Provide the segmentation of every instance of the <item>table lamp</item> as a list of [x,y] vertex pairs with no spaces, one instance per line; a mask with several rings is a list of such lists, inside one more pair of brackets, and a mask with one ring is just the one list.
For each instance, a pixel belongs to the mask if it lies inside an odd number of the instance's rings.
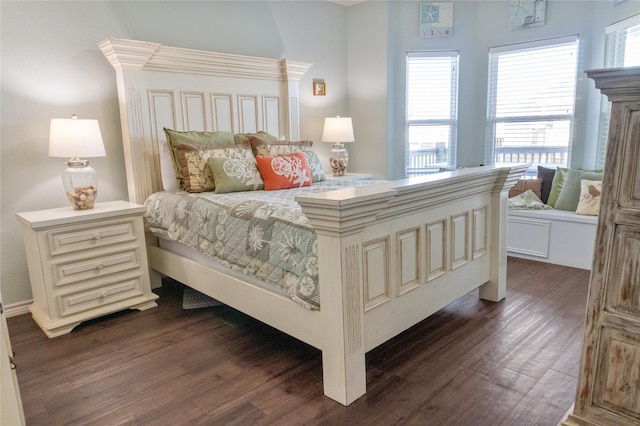
[[334,176],[342,176],[346,173],[348,165],[348,152],[342,143],[354,142],[354,135],[351,117],[338,117],[329,117],[325,118],[322,141],[327,142],[334,142],[331,150],[330,163]]
[[49,157],[65,157],[70,159],[65,163],[67,167],[62,175],[63,185],[69,200],[75,210],[84,210],[93,208],[97,194],[97,176],[95,170],[89,166],[89,161],[79,157],[102,157],[106,155],[98,121],[94,119],[80,119],[74,114],[71,119],[52,119],[50,128],[49,151]]

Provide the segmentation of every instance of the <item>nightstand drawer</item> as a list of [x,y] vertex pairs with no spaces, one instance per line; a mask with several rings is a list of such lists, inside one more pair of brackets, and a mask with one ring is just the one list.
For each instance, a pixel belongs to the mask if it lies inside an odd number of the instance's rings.
[[100,277],[140,267],[139,251],[136,248],[129,250],[93,258],[78,260],[66,263],[54,264],[53,268],[54,286],[61,286],[81,281]]
[[89,310],[138,296],[143,294],[142,286],[140,282],[140,278],[136,277],[125,281],[87,291],[66,295],[62,295],[58,297],[59,312],[60,316],[66,316]]
[[133,220],[115,222],[111,221],[98,222],[88,225],[71,227],[55,230],[48,232],[49,246],[49,252],[51,256],[86,250],[88,249],[137,240],[136,239]]

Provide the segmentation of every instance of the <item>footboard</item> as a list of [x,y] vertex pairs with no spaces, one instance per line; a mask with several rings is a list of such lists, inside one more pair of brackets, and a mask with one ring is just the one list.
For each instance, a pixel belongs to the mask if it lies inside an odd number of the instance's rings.
[[426,177],[389,182],[363,187],[301,197],[297,200],[317,232],[320,279],[323,367],[325,395],[346,405],[365,394],[365,353],[432,314],[461,296],[478,287],[481,298],[497,302],[504,298],[506,291],[506,245],[507,191],[526,170],[526,165],[470,168]]

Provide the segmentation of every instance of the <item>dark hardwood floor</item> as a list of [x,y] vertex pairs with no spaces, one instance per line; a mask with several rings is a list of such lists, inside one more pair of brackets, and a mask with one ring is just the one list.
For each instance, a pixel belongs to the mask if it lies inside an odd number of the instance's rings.
[[479,300],[476,290],[367,354],[367,394],[346,408],[322,395],[321,352],[225,306],[188,310],[181,310],[181,286],[169,283],[155,291],[160,294],[159,307],[142,312],[128,311],[83,323],[67,335],[49,340],[27,314],[7,319],[18,368],[18,376],[28,425],[167,425],[268,424],[381,425],[404,424],[427,425],[556,425],[572,404],[576,387],[589,276],[589,271],[508,258],[508,297],[498,304]]

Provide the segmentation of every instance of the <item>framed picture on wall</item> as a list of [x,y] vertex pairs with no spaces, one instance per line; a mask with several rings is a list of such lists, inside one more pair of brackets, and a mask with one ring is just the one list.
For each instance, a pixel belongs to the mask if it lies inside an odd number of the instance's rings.
[[524,29],[532,27],[544,25],[546,18],[546,0],[511,0],[509,3],[509,27],[510,31]]
[[313,92],[314,96],[325,96],[326,94],[326,84],[323,82],[313,82]]
[[432,2],[428,3],[420,3],[419,38],[441,38],[452,37],[453,33],[453,2]]

